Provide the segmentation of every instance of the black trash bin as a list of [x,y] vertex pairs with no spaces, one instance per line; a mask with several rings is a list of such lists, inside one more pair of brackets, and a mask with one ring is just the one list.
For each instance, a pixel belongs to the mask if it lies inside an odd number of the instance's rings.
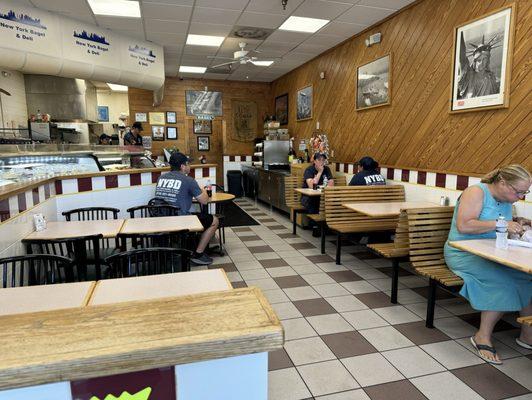
[[242,172],[237,170],[229,170],[227,172],[228,192],[234,195],[238,198],[243,196],[242,176]]

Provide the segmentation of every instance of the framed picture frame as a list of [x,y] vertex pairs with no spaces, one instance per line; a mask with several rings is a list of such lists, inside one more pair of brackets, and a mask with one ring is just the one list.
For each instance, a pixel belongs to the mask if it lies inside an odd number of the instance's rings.
[[176,112],[172,111],[167,111],[166,114],[166,123],[169,124],[176,124],[177,120],[177,116]]
[[178,138],[178,132],[177,127],[173,127],[167,126],[166,129],[166,139],[169,140],[177,140]]
[[165,127],[163,126],[153,125],[151,126],[152,132],[152,140],[155,141],[164,141],[165,139]]
[[135,122],[147,122],[148,120],[147,113],[139,112],[140,113],[135,113]]
[[164,125],[165,123],[165,113],[163,112],[149,112],[149,124],[152,125]]
[[212,121],[210,120],[203,120],[195,119],[194,122],[193,133],[196,134],[212,134]]
[[391,73],[392,53],[380,57],[372,61],[357,67],[356,84],[355,108],[357,111],[389,105],[391,104]]
[[288,93],[275,97],[275,112],[276,120],[282,125],[287,125],[288,123],[289,100]]
[[313,88],[312,84],[297,90],[296,103],[296,121],[302,121],[312,119],[313,99]]
[[109,107],[107,106],[98,106],[97,110],[98,112],[98,121],[101,122],[109,122]]
[[210,137],[208,136],[198,136],[197,139],[197,147],[198,151],[210,151]]
[[454,28],[453,57],[452,64],[450,113],[485,110],[499,108],[505,108],[509,106],[510,81],[516,13],[515,4],[498,9]]
[[223,111],[222,102],[222,92],[201,91],[187,90],[185,91],[186,111],[187,115],[192,116],[199,114],[207,114],[215,116],[222,116]]

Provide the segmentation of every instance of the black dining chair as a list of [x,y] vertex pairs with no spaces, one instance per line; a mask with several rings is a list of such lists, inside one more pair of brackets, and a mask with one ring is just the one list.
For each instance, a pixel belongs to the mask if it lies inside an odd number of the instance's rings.
[[[102,261],[100,255],[100,242],[103,238],[103,234],[99,234],[63,239],[23,239],[22,242],[26,247],[27,254],[41,254],[56,255],[71,258],[79,281],[94,280],[92,279],[100,280],[102,277]],[[66,276],[67,281],[73,281],[75,277],[71,269]],[[94,266],[94,274],[88,272],[92,272],[90,266]]]
[[121,253],[122,252],[133,249],[150,248],[156,247],[175,248],[177,249],[186,247],[186,242],[189,231],[187,228],[179,231],[169,232],[162,232],[142,234],[135,233],[129,234],[120,233],[117,237]]
[[26,286],[50,284],[63,283],[68,272],[72,267],[72,261],[70,258],[52,255],[42,254],[27,255],[4,258],[0,258],[0,270],[2,282],[2,288],[21,286]]
[[136,249],[124,252],[111,256],[106,259],[106,263],[111,266],[111,277],[118,278],[125,277],[142,276],[190,271],[190,259],[192,252],[184,249],[164,248],[157,248]]
[[133,207],[126,210],[130,214],[130,218],[144,218],[151,217],[174,216],[178,216],[180,209],[179,207],[168,204],[165,200],[158,198],[153,198],[147,203],[149,204]]

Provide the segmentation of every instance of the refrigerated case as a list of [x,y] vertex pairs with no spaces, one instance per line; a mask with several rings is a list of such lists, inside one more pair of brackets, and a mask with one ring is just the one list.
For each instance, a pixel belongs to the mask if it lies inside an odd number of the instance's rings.
[[134,168],[157,168],[154,162],[142,152],[93,152],[102,167],[106,170],[116,170]]

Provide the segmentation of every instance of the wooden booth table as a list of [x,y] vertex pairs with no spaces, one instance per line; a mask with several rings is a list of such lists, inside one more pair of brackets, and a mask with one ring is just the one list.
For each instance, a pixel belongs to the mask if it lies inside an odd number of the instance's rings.
[[88,302],[96,282],[92,281],[80,282],[57,284],[15,287],[13,288],[0,289],[0,316],[63,309],[81,307],[85,306]]
[[450,241],[448,245],[504,265],[511,268],[532,274],[532,248],[517,246],[509,246],[508,249],[500,249],[495,247],[495,239],[477,239],[473,240]]
[[370,202],[350,203],[342,204],[342,206],[354,211],[373,217],[387,217],[400,216],[402,210],[416,208],[423,208],[436,207],[439,205],[431,202],[411,201],[407,201],[403,202],[376,202],[374,203]]
[[117,236],[121,229],[124,222],[123,218],[118,220],[79,221],[66,221],[48,222],[45,230],[37,232],[37,231],[31,233],[24,239],[33,240],[43,240],[65,239],[83,236],[102,234],[104,238],[112,238]]
[[324,193],[320,190],[316,190],[308,188],[295,188],[294,190],[299,193],[310,197],[317,197],[322,195]]
[[128,234],[145,234],[163,232],[175,232],[181,230],[187,229],[191,232],[200,232],[205,230],[196,215],[186,215],[184,216],[172,216],[160,217],[140,218],[126,219],[119,233]]

